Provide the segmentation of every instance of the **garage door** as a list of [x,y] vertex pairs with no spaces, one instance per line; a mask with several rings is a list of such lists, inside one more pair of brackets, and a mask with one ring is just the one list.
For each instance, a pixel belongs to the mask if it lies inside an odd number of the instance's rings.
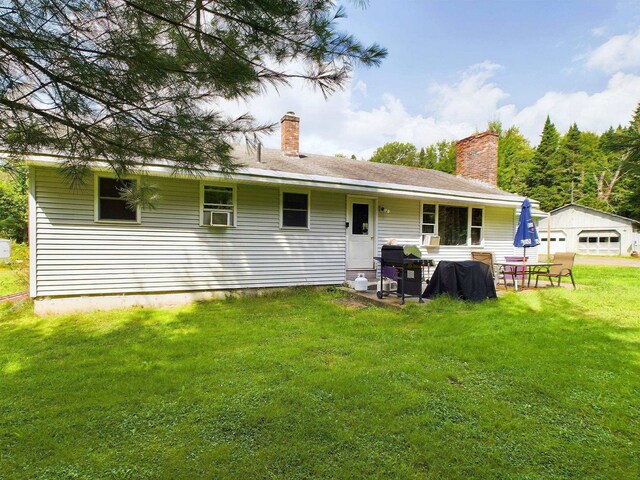
[[[566,235],[562,232],[551,232],[549,237],[550,243],[550,253],[553,254],[560,252],[566,252]],[[540,252],[546,253],[547,243],[547,236],[546,232],[542,233],[540,238],[541,244],[539,248]]]
[[594,255],[620,255],[620,234],[615,231],[590,231],[586,232],[581,232],[578,237],[578,253]]

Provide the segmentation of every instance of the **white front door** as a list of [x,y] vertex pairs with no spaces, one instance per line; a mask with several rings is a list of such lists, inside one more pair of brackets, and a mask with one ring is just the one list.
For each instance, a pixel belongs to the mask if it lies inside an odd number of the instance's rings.
[[370,269],[374,268],[374,262],[373,258],[375,251],[375,200],[363,198],[349,197],[347,204],[347,269]]

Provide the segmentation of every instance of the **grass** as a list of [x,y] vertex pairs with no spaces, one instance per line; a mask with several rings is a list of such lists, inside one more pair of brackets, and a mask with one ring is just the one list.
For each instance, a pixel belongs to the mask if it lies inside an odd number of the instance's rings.
[[640,471],[640,303],[637,298],[640,281],[637,268],[579,266],[576,273],[580,283],[591,286],[577,291],[547,289],[533,293],[507,294],[499,300],[476,305],[441,299],[422,307],[412,305],[400,311],[361,306],[335,292],[300,289],[286,295],[205,303],[172,310],[133,309],[125,311],[42,318],[31,316],[27,305],[0,308],[0,477],[21,478],[637,478]]
[[28,289],[28,246],[14,243],[11,247],[11,257],[10,262],[6,263],[0,259],[0,296],[6,295],[23,291]]

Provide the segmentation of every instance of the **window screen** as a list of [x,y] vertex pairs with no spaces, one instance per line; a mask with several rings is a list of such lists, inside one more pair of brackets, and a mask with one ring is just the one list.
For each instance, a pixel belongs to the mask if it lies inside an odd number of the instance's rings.
[[438,230],[441,245],[467,245],[468,223],[469,208],[465,207],[460,207],[439,205],[438,218]]
[[292,227],[307,228],[309,225],[308,218],[309,214],[308,207],[308,194],[304,193],[298,193],[282,192],[282,227]]
[[135,184],[135,180],[122,180],[104,177],[98,178],[98,220],[130,221],[137,222],[137,209],[131,207],[122,196],[123,192],[132,188]]

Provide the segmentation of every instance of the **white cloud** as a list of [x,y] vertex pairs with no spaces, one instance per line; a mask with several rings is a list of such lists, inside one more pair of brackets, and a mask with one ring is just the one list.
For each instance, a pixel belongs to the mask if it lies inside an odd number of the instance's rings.
[[462,73],[460,80],[451,85],[435,83],[428,90],[433,96],[433,100],[429,106],[435,113],[437,117],[451,122],[464,123],[482,127],[495,111],[499,102],[507,98],[508,94],[494,84],[488,81],[503,67],[487,61],[472,66]]
[[640,32],[633,34],[627,34],[614,36],[594,50],[589,53],[586,58],[586,64],[589,68],[601,70],[606,73],[612,73],[640,67]]
[[602,132],[610,126],[624,125],[628,123],[636,106],[640,100],[640,76],[631,74],[616,73],[610,79],[604,90],[591,94],[583,91],[575,92],[549,92],[544,95],[533,104],[518,111],[511,105],[503,107],[498,110],[500,118],[506,123],[519,126],[524,134],[534,143],[538,142],[542,126],[547,115],[550,115],[552,120],[560,131],[566,131],[572,123],[577,122],[580,129]]
[[[504,104],[509,94],[492,81],[501,66],[488,62],[471,66],[450,84],[438,83],[426,87],[433,98],[426,107],[417,113],[411,113],[397,96],[389,93],[383,95],[378,104],[371,108],[362,108],[357,100],[366,96],[367,87],[362,81],[355,79],[342,91],[337,92],[328,99],[301,82],[294,82],[290,88],[281,88],[279,92],[271,90],[245,104],[226,104],[226,110],[233,114],[249,111],[262,122],[278,121],[283,113],[292,110],[301,117],[301,148],[302,152],[355,154],[360,158],[368,158],[377,147],[391,141],[411,142],[420,147],[428,145],[442,139],[460,139],[486,127],[487,120],[500,119],[505,127],[516,125],[536,145],[545,119],[548,114],[560,130],[565,131],[575,120],[581,129],[602,132],[611,125],[627,124],[640,98],[640,75],[617,73],[612,75],[604,90],[597,92],[549,92],[530,105],[520,108],[512,104]],[[279,148],[279,132],[263,139],[265,146]]]

